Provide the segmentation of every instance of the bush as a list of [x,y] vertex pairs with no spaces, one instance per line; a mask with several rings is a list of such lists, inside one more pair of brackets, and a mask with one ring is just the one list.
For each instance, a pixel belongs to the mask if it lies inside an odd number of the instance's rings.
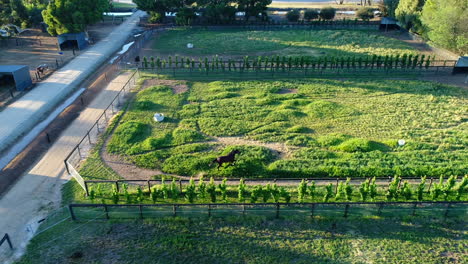
[[315,19],[317,19],[319,15],[319,12],[317,10],[311,9],[307,9],[306,11],[305,9],[304,15],[304,19],[308,21]]
[[371,8],[367,7],[362,7],[356,12],[356,16],[361,19],[364,20],[369,20],[373,18],[374,18],[374,12]]
[[346,141],[335,147],[334,149],[339,150],[345,152],[367,152],[371,151],[376,150],[373,146],[372,141],[367,140],[365,139],[355,138]]
[[321,9],[319,14],[320,18],[327,20],[331,20],[334,19],[336,13],[336,9],[331,7],[325,7]]
[[298,10],[292,10],[288,12],[287,11],[286,17],[289,22],[297,22],[299,20],[300,14]]

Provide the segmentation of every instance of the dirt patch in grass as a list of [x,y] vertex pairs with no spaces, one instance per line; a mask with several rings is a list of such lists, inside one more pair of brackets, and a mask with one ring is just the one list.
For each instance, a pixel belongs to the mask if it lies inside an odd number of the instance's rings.
[[296,89],[281,89],[276,93],[281,94],[295,94],[299,91]]
[[260,146],[265,147],[273,151],[273,153],[277,155],[278,157],[282,159],[286,159],[290,157],[293,149],[297,149],[297,147],[292,147],[287,145],[283,143],[268,143],[257,141],[256,141],[245,139],[241,137],[216,137],[215,136],[214,141],[220,143],[224,145],[241,145]]
[[182,93],[187,92],[189,88],[187,84],[184,82],[173,80],[164,80],[153,79],[149,80],[145,80],[143,84],[142,90],[146,89],[146,88],[158,85],[161,85],[170,86],[174,94],[178,94]]

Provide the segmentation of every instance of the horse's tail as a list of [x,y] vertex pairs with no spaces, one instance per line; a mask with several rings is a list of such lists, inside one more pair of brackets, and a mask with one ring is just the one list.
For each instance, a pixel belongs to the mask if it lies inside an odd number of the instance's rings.
[[217,159],[214,159],[209,165],[210,168],[216,161],[217,163]]

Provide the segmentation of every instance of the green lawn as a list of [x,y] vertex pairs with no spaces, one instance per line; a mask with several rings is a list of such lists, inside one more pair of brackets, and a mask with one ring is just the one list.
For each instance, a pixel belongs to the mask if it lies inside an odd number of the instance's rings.
[[[377,30],[299,30],[265,31],[221,30],[214,31],[186,29],[177,28],[168,30],[160,36],[153,46],[154,51],[160,54],[173,56],[177,55],[197,57],[203,57],[213,55],[236,57],[259,55],[264,56],[276,55],[285,56],[352,56],[361,57],[371,55],[381,55],[414,54],[418,52],[402,41],[380,35]],[[195,48],[191,49],[186,48],[187,43],[193,43]],[[150,56],[152,54],[144,54]]]
[[16,263],[203,263],[423,263],[427,264],[456,263],[466,263],[467,234],[465,220],[457,218],[452,219],[415,217],[403,218],[340,218],[328,219],[319,217],[311,220],[305,216],[274,220],[270,217],[248,216],[238,217],[208,218],[204,217],[186,218],[168,218],[128,221],[110,221],[74,222],[66,221],[33,238],[24,257]]
[[[466,147],[468,143],[467,124],[467,91],[460,88],[419,81],[379,80],[350,80],[344,81],[316,79],[308,80],[246,81],[178,82],[190,86],[189,92],[174,94],[171,87],[162,85],[149,88],[139,93],[112,136],[108,149],[111,153],[123,155],[139,166],[180,175],[194,176],[200,174],[223,177],[330,177],[418,176],[438,177],[442,175],[467,175],[468,154]],[[238,164],[219,170],[208,165],[214,158],[235,149],[241,149]],[[248,141],[242,144],[234,144],[224,147],[212,139],[236,136]],[[254,142],[283,142],[287,150],[282,153]],[[156,124],[151,117],[156,112],[165,113],[166,121]],[[398,139],[404,139],[407,145],[397,146]]]

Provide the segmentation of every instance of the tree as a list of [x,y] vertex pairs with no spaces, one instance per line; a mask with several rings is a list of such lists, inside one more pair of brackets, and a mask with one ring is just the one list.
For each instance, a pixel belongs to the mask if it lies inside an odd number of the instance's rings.
[[315,19],[317,19],[319,15],[318,11],[313,9],[307,9],[306,11],[305,9],[304,15],[304,19],[308,21]]
[[399,1],[400,0],[384,0],[380,2],[378,6],[380,11],[384,17],[395,17],[395,11],[398,5]]
[[138,9],[149,12],[150,18],[150,22],[156,22],[164,18],[165,17],[165,13],[170,10],[171,5],[171,1],[169,0],[133,0],[133,2],[137,5]]
[[183,7],[177,12],[175,20],[178,25],[188,25],[192,24],[193,20],[197,19],[195,18],[197,17],[193,8]]
[[369,20],[373,18],[374,18],[374,12],[371,8],[367,7],[363,7],[359,9],[356,14],[357,17],[363,20]]
[[237,0],[238,7],[238,11],[245,12],[245,20],[247,20],[251,17],[254,16],[252,17],[258,18],[259,14],[261,14],[262,18],[266,18],[266,14],[267,6],[271,4],[272,0]]
[[286,17],[289,22],[297,22],[299,20],[300,14],[298,10],[289,10],[291,11],[287,12]]
[[320,18],[327,20],[331,20],[335,17],[336,11],[336,9],[331,7],[325,7],[320,10],[320,15],[319,13]]
[[75,33],[84,31],[86,29],[87,25],[95,23],[101,19],[103,12],[107,11],[109,7],[109,0],[53,0],[48,3],[47,9],[42,11],[42,14],[44,21],[48,26],[48,32],[52,35],[58,35],[66,33]]
[[27,22],[28,18],[28,14],[26,9],[21,0],[0,0],[0,24],[7,24],[9,23],[14,24],[18,26],[25,22]]
[[454,51],[461,55],[468,53],[468,6],[465,0],[427,0],[422,11],[421,20],[427,30],[426,35],[435,44]]
[[236,2],[232,0],[204,0],[200,1],[197,1],[197,6],[204,8],[203,16],[208,22],[217,24],[221,23],[230,22],[235,20],[236,7],[232,5]]
[[416,32],[421,33],[423,32],[423,28],[420,19],[421,12],[423,7],[426,0],[400,0],[397,8],[395,11],[395,15],[397,19],[401,22],[406,29]]

